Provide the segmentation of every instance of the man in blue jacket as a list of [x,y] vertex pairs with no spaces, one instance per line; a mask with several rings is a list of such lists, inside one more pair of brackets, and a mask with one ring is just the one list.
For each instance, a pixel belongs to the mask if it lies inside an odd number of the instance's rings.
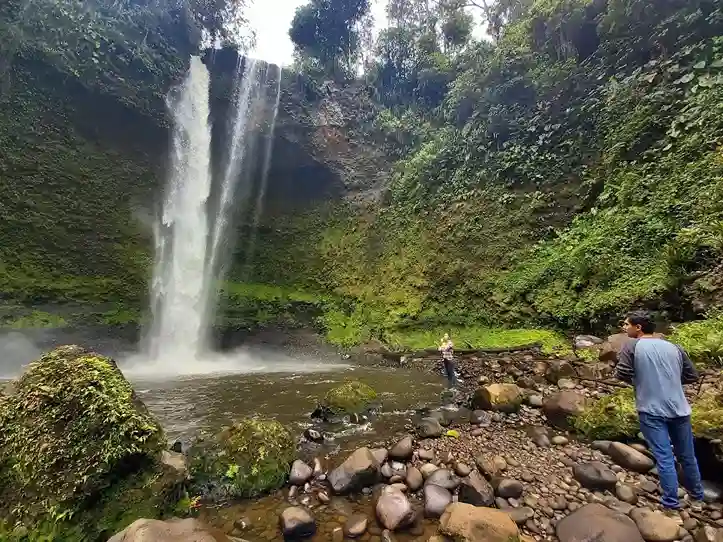
[[632,340],[625,344],[618,355],[617,378],[634,385],[637,409],[639,414],[641,430],[656,460],[663,494],[661,501],[664,508],[672,510],[679,509],[678,482],[675,461],[675,456],[682,465],[684,484],[693,500],[691,505],[694,510],[702,508],[703,490],[699,469],[695,455],[693,434],[691,422],[691,408],[685,396],[682,385],[697,382],[698,374],[687,354],[681,347],[655,336],[655,324],[650,316],[642,311],[628,314],[623,329]]

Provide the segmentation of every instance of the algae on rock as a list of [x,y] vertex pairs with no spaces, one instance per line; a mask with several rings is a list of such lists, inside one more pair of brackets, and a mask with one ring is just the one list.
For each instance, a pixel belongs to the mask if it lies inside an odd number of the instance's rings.
[[349,381],[342,385],[334,388],[328,391],[319,405],[312,415],[315,418],[321,418],[328,421],[346,416],[357,416],[369,411],[376,406],[377,394],[375,390],[366,384],[358,381]]
[[192,485],[193,491],[208,500],[219,501],[236,498],[247,498],[257,496],[277,488],[285,482],[291,464],[295,456],[296,446],[290,432],[279,422],[272,420],[245,419],[222,431],[212,439],[200,440],[189,450]]
[[634,393],[632,388],[623,388],[612,394],[602,397],[590,405],[580,414],[574,418],[573,423],[576,430],[589,438],[611,440],[627,437],[634,437],[639,431],[639,424],[635,401]]
[[137,397],[113,360],[76,346],[62,346],[41,357],[0,397],[0,522],[10,526],[20,522],[41,532],[52,532],[57,524],[63,524],[62,532],[78,529],[83,532],[84,539],[92,540],[123,527],[127,523],[151,512],[156,517],[172,504],[183,482],[177,475],[167,477],[159,462],[165,441],[162,429]]

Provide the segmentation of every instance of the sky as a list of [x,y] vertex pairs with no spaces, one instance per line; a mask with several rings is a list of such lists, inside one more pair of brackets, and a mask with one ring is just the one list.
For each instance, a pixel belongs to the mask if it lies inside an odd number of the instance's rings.
[[[247,12],[252,27],[256,30],[257,44],[251,55],[269,62],[286,65],[291,64],[293,60],[293,46],[288,35],[289,29],[297,7],[306,3],[309,0],[255,0]],[[372,12],[377,32],[386,25],[385,0],[372,0]]]

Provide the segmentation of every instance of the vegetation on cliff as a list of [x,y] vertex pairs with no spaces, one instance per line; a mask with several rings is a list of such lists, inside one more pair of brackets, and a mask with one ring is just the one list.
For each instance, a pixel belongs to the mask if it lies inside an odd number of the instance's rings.
[[452,47],[440,22],[450,3],[397,0],[390,3],[390,28],[381,37],[365,76],[388,111],[379,116],[378,129],[390,151],[401,158],[383,202],[330,218],[321,241],[310,239],[327,273],[320,284],[355,302],[343,311],[359,328],[388,329],[403,325],[535,322],[566,327],[607,324],[634,305],[655,308],[672,320],[691,319],[717,303],[715,274],[723,255],[722,219],[723,171],[723,99],[723,17],[713,1],[662,2],[652,14],[642,0],[617,0],[613,2],[542,0],[500,5],[501,13],[489,13],[495,40],[478,42],[467,40],[463,31]]

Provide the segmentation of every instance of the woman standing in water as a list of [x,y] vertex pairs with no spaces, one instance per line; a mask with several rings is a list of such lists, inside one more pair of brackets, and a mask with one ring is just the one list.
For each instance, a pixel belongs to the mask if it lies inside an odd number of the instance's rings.
[[456,388],[458,383],[456,373],[454,359],[454,346],[449,334],[445,333],[440,343],[439,350],[441,353],[445,371],[450,388]]

